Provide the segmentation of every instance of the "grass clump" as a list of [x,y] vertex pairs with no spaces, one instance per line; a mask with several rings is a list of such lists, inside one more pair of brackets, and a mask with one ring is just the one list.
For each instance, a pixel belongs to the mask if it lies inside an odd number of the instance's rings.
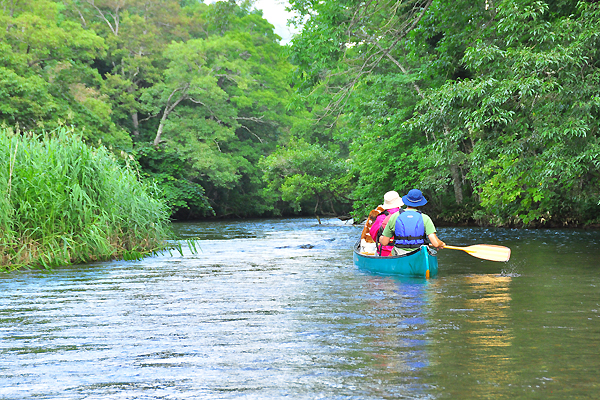
[[7,271],[23,267],[46,267],[103,260],[139,258],[166,248],[166,240],[170,235],[169,210],[155,188],[141,182],[133,169],[122,167],[110,152],[103,147],[93,148],[85,144],[80,137],[69,130],[62,129],[42,137],[31,134],[20,134],[8,129],[0,129],[0,270]]

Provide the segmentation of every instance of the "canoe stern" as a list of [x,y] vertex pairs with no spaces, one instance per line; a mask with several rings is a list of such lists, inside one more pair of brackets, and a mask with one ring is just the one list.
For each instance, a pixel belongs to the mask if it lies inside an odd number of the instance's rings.
[[360,242],[355,246],[353,255],[354,263],[358,268],[377,274],[410,276],[415,277],[427,278],[436,276],[438,272],[438,267],[437,252],[427,246],[422,246],[416,251],[400,256],[383,257],[360,254],[359,251]]

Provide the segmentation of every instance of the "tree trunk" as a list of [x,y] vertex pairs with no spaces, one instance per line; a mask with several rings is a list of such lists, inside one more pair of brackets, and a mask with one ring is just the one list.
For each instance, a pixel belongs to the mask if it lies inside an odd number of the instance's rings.
[[332,211],[335,216],[339,215],[338,214],[334,207],[332,199],[329,199],[329,204]]
[[319,224],[321,224],[321,222],[320,218],[318,214],[319,204],[320,206],[320,200],[319,196],[317,196],[316,203],[314,210],[315,216],[317,219]]
[[133,128],[133,132],[134,136],[139,136],[139,125],[138,114],[139,113],[135,112],[131,114],[134,130]]
[[452,177],[453,181],[454,191],[456,202],[457,205],[461,205],[463,201],[462,184],[462,178],[458,166],[455,164],[451,164],[450,167]]
[[[186,94],[188,87],[189,89],[189,84],[187,84],[182,88],[178,88],[172,91],[167,101],[164,112],[159,125],[155,139],[153,143],[156,147],[160,142],[162,133],[168,116],[175,108],[181,101],[187,98]],[[181,95],[172,105],[171,102],[173,97],[178,91],[182,91]]]
[[154,146],[156,146],[160,143],[161,137],[164,127],[167,117],[169,113],[167,112],[168,108],[164,110],[164,112],[160,122],[154,142],[153,141]]

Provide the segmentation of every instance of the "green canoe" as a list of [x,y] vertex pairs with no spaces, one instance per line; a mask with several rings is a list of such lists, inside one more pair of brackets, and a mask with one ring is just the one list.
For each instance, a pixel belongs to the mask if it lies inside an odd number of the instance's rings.
[[354,246],[354,252],[353,257],[355,265],[360,269],[378,274],[391,275],[396,275],[425,278],[433,277],[437,275],[438,271],[438,263],[436,250],[424,245],[405,255],[384,257],[360,254],[360,240],[358,240]]

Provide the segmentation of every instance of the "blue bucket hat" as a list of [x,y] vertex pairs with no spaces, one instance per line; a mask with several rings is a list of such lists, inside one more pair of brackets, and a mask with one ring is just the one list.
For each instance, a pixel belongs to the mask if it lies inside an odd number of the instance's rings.
[[424,197],[421,191],[417,189],[411,189],[408,193],[408,194],[402,197],[402,200],[406,206],[411,207],[416,207],[426,205],[427,201]]

